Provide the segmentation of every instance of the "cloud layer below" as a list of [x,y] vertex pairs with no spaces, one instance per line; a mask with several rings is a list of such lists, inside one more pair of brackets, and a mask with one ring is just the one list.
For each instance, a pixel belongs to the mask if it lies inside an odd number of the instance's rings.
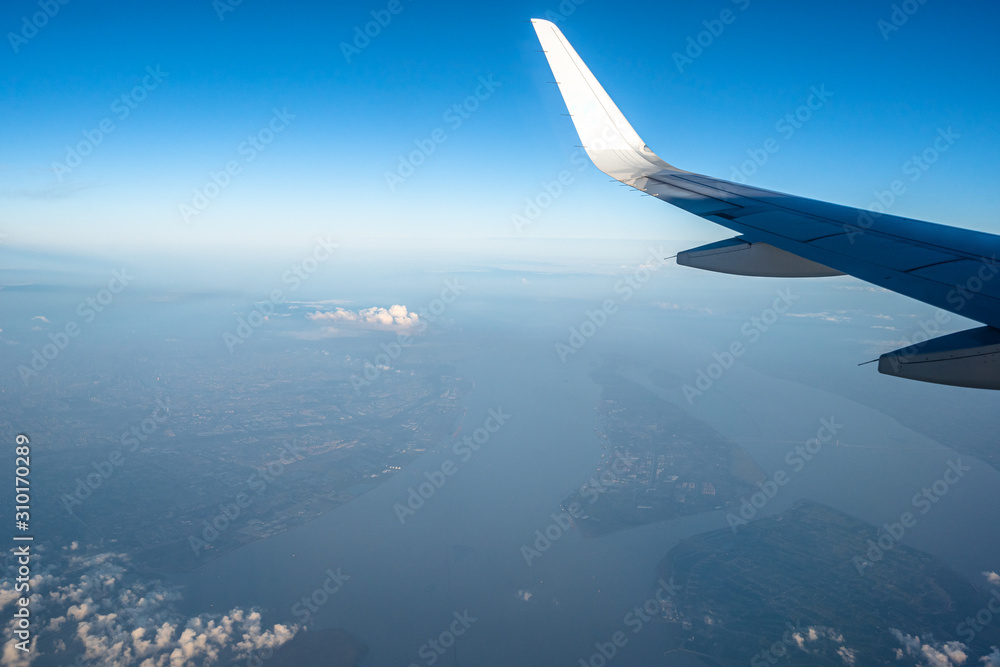
[[[4,628],[5,642],[0,663],[12,667],[27,667],[44,652],[68,664],[81,654],[85,665],[160,667],[225,664],[266,656],[293,638],[300,629],[297,625],[277,624],[264,628],[260,613],[236,608],[224,614],[185,617],[175,609],[181,593],[158,582],[139,582],[129,575],[127,556],[109,553],[86,557],[66,553],[59,568],[53,565],[39,552],[32,556],[35,573],[31,579],[31,607],[35,638],[30,653],[15,648],[13,620]],[[0,613],[12,615],[17,594],[10,577],[0,585]]]

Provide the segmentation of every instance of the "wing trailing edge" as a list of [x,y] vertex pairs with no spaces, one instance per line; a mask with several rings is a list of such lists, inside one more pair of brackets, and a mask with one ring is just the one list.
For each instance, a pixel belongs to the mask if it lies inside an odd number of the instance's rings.
[[1000,236],[799,197],[680,170],[661,159],[642,140],[556,25],[543,19],[531,20],[586,153],[600,170],[619,181],[737,233],[739,237],[679,253],[678,262],[688,266],[738,275],[785,277],[816,277],[846,274],[988,326],[946,336],[882,356],[878,370],[884,374],[928,382],[966,387],[1000,389]]

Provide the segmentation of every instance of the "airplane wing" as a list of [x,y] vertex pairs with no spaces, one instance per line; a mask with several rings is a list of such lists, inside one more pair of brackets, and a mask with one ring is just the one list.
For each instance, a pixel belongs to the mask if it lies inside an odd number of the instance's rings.
[[738,275],[781,277],[820,277],[846,274],[984,324],[981,328],[921,341],[880,357],[880,373],[955,386],[1000,389],[1000,261],[1000,236],[818,201],[735,183],[678,169],[658,157],[641,139],[556,25],[544,19],[531,20],[586,153],[598,168],[612,178],[737,233],[737,237],[680,253],[678,264]]

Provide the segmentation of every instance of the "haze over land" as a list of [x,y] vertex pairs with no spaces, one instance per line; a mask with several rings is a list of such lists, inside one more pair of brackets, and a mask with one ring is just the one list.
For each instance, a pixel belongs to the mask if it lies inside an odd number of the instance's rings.
[[[805,196],[995,232],[996,87],[996,4],[844,3],[793,8],[758,2],[672,3],[633,11],[598,1],[480,6],[396,2],[367,5],[198,1],[157,8],[125,3],[11,3],[0,18],[9,35],[0,191],[0,438],[11,445],[1,467],[12,479],[30,448],[30,526],[10,534],[31,534],[30,604],[20,605],[18,546],[8,541],[0,586],[5,665],[519,665],[1000,664],[994,599],[1000,596],[996,393],[901,381],[859,365],[920,338],[969,328],[973,323],[847,277],[813,280],[746,279],[677,267],[672,255],[730,235],[724,230],[610,182],[586,160],[527,20],[542,16],[558,23],[655,151],[680,167]],[[31,653],[17,649],[21,607],[31,609]],[[9,484],[0,495],[11,512],[21,500]]]
[[[650,243],[601,244],[602,263],[517,267],[513,257],[469,264],[447,256],[396,267],[390,280],[348,258],[344,248],[230,352],[224,335],[253,320],[267,288],[219,293],[178,290],[155,275],[124,290],[88,325],[75,312],[90,290],[42,281],[3,290],[10,306],[3,399],[10,424],[31,423],[36,452],[37,524],[48,536],[40,559],[61,576],[45,586],[64,585],[117,563],[116,587],[161,586],[165,607],[154,617],[179,628],[227,613],[261,613],[261,635],[284,637],[290,651],[314,631],[338,631],[323,640],[370,664],[421,662],[420,648],[459,612],[477,619],[454,646],[461,662],[503,658],[538,665],[572,654],[587,659],[604,633],[629,632],[622,662],[650,660],[682,645],[681,621],[658,610],[634,637],[623,619],[633,606],[655,597],[661,559],[686,536],[755,523],[809,497],[879,527],[908,510],[918,518],[901,543],[926,551],[986,593],[996,543],[977,517],[988,514],[997,472],[975,456],[989,449],[994,422],[989,393],[902,383],[855,366],[865,355],[895,344],[921,313],[888,293],[865,293],[860,305],[850,278],[808,283],[760,280],[734,290],[730,279],[662,265],[627,302],[613,287],[644,264]],[[74,614],[86,620],[88,592],[62,608],[46,602],[38,616],[70,616],[44,634],[39,646],[59,664],[77,647]],[[688,403],[682,390],[729,340],[745,340],[748,352],[701,396]],[[688,499],[685,457],[710,453],[715,441],[746,450],[753,468],[695,468],[695,495]],[[70,319],[80,320],[81,333],[25,385],[16,371]],[[563,362],[557,349],[606,297],[621,307]],[[971,469],[924,514],[910,502],[955,459]],[[751,343],[741,327],[773,304],[775,289],[792,289],[795,306]],[[643,457],[638,432],[677,433],[651,488]],[[118,609],[119,622],[88,625],[110,648],[116,635],[147,625]],[[743,507],[761,483],[782,471],[785,483],[748,517]],[[600,538],[570,513],[571,499],[590,517],[626,523]],[[394,320],[345,315],[394,306],[427,316]],[[831,419],[838,431],[811,456],[794,456]],[[546,639],[514,646],[507,639],[528,623]],[[903,588],[921,585],[919,572],[884,570]],[[615,403],[622,399],[629,436],[614,436]],[[733,472],[754,480],[734,496],[724,491]],[[938,413],[905,408],[906,401],[935,401]],[[650,522],[638,518],[659,510],[681,517]],[[903,635],[927,633],[917,614]],[[822,595],[824,583],[816,580],[801,595]],[[959,599],[969,591],[946,586],[942,594]],[[858,635],[856,651],[872,638]]]

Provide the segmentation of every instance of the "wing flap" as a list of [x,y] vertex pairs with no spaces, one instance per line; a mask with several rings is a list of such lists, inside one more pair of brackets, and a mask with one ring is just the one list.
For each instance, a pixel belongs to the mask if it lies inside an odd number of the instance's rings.
[[898,271],[907,272],[934,264],[956,260],[956,255],[938,250],[910,244],[901,243],[877,234],[871,233],[854,237],[846,233],[835,235],[810,241],[810,245],[848,256],[852,254],[861,253],[880,265]]
[[1000,267],[996,265],[992,266],[984,262],[965,259],[959,259],[949,262],[926,267],[911,271],[912,275],[953,287],[957,292],[963,291],[970,295],[982,294],[995,298],[1000,298],[1000,281],[994,279]]
[[736,217],[739,222],[750,227],[769,232],[794,241],[806,241],[839,233],[837,226],[829,222],[806,215],[779,210],[769,210]]

